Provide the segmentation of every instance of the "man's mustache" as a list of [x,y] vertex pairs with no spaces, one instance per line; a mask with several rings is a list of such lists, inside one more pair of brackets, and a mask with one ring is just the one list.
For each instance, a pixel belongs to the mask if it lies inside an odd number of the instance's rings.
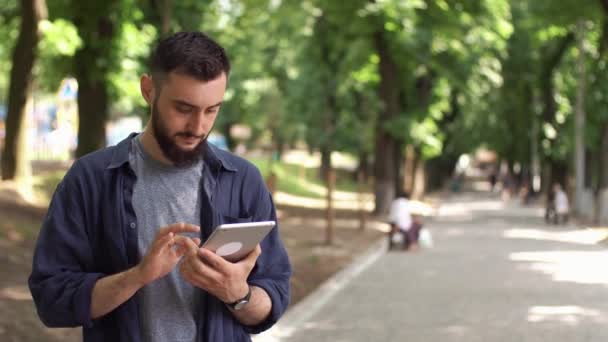
[[179,136],[187,138],[197,138],[201,139],[205,138],[206,135],[197,135],[187,132],[179,132],[181,133],[177,133],[176,136]]

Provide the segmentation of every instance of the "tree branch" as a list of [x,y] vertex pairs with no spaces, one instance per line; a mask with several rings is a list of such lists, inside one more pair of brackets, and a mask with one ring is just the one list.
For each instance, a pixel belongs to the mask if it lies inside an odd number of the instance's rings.
[[600,0],[600,5],[603,7],[605,15],[606,14],[608,14],[608,0]]

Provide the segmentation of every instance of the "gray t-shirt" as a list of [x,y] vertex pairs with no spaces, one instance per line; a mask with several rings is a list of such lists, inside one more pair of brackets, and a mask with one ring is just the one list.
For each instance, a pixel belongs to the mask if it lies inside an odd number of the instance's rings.
[[[183,222],[200,225],[200,200],[199,195],[202,172],[202,161],[185,168],[169,166],[154,159],[144,150],[140,140],[141,134],[133,139],[129,157],[130,165],[137,177],[133,194],[133,206],[137,217],[138,229],[138,251],[140,256],[145,255],[160,228],[178,222]],[[195,288],[181,277],[177,266],[169,274],[143,287],[137,294],[140,316],[140,325],[143,341],[196,341],[197,329],[196,323],[198,299]],[[197,233],[191,233],[190,237],[198,237]]]

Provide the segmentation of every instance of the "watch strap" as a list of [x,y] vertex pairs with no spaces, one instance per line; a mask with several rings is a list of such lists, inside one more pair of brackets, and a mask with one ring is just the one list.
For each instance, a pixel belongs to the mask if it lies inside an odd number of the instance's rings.
[[251,298],[252,290],[251,286],[248,286],[248,291],[246,295],[242,298],[237,300],[237,301],[230,303],[226,303],[227,306],[234,310],[238,310],[242,308],[243,306],[249,302],[250,298]]

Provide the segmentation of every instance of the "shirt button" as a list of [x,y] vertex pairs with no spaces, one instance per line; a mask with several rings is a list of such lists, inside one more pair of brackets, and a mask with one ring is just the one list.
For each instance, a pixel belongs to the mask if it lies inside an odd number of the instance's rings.
[[131,222],[130,225],[130,227],[134,229],[136,227],[136,223],[135,222]]

